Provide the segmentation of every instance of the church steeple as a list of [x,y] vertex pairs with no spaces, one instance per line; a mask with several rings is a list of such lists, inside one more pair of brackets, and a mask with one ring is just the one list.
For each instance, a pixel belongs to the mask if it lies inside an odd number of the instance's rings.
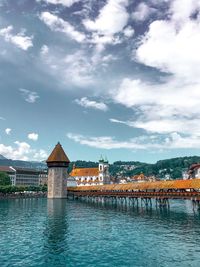
[[99,163],[103,163],[104,161],[103,156],[101,154],[99,161]]

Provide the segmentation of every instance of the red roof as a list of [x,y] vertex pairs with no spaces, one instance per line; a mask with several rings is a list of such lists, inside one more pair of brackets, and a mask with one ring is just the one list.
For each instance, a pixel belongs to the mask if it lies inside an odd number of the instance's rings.
[[98,176],[99,174],[99,169],[97,168],[76,168],[71,171],[70,176],[74,177],[79,176]]

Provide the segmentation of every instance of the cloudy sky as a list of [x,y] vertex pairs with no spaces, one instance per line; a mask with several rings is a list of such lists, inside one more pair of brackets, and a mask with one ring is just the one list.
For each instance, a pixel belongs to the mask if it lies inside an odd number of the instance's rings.
[[179,156],[200,155],[200,0],[97,0],[0,0],[0,144],[0,154],[13,159],[44,160],[58,141],[60,141],[70,159],[98,160],[100,154],[106,155],[111,162],[117,160],[136,160],[151,162],[161,159]]

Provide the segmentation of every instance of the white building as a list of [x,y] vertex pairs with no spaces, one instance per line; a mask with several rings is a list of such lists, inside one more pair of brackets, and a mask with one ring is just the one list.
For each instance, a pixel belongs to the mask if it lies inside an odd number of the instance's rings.
[[108,160],[106,159],[104,160],[101,156],[101,158],[99,161],[99,166],[96,168],[76,168],[74,165],[72,171],[69,175],[69,176],[74,178],[78,186],[98,185],[109,184],[110,184],[109,165]]
[[0,166],[0,172],[4,172],[8,174],[10,178],[12,186],[38,186],[40,183],[40,177],[41,175],[47,177],[47,173],[46,172],[42,172],[38,170],[25,168],[8,166]]

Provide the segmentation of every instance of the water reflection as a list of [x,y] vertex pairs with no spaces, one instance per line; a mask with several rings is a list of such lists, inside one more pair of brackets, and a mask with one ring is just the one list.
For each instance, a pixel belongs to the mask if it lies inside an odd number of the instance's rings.
[[11,200],[0,203],[0,267],[37,267],[117,267],[150,267],[154,266],[165,267],[198,267],[200,254],[200,221],[199,212],[194,213],[192,209],[192,203],[189,201],[170,201],[170,209],[163,206],[158,207],[153,202],[151,206],[146,206],[142,202],[135,206],[131,205],[106,203],[90,203],[80,201],[35,199],[33,200]]
[[173,221],[177,224],[183,225],[184,224],[189,225],[196,225],[200,226],[200,212],[199,208],[195,206],[190,200],[172,200],[168,206],[162,206],[156,205],[155,201],[152,201],[152,205],[145,205],[139,200],[137,204],[133,204],[128,205],[119,203],[100,202],[96,202],[77,200],[80,204],[88,206],[95,209],[108,210],[112,210],[118,213],[118,212],[125,213],[131,216],[136,218],[134,219],[144,218],[153,221],[165,224],[168,221],[173,222]]
[[48,199],[47,202],[47,218],[46,227],[44,233],[44,238],[45,242],[44,246],[45,254],[44,264],[41,266],[58,266],[62,267],[66,266],[66,260],[68,248],[67,240],[66,239],[68,231],[67,217],[66,200],[64,199]]

